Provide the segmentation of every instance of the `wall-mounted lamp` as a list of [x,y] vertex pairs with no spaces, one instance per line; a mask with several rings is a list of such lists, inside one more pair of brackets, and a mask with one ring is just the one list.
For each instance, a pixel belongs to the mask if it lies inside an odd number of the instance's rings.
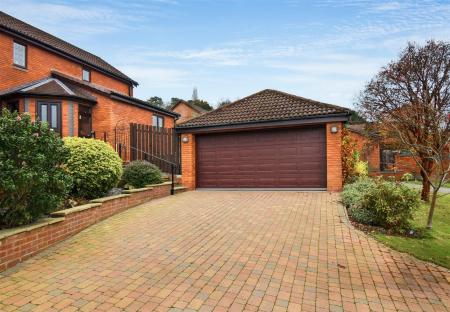
[[335,134],[336,133],[338,132],[338,127],[336,126],[332,126],[330,129],[331,133]]
[[189,141],[189,137],[185,136],[182,138],[182,142],[184,143],[188,143]]

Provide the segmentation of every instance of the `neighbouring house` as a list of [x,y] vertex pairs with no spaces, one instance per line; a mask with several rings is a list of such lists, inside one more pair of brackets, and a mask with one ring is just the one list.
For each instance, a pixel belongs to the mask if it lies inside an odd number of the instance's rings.
[[27,112],[33,117],[48,122],[50,127],[64,136],[75,136],[90,137],[95,133],[99,138],[111,133],[118,124],[140,123],[157,127],[173,128],[178,114],[174,112],[155,106],[133,97],[133,89],[138,83],[99,57],[0,11],[0,106],[12,111]]
[[266,89],[178,125],[177,130],[181,133],[182,167],[182,183],[191,189],[198,188],[271,188],[340,191],[342,187],[341,134],[344,123],[348,120],[349,110],[338,106],[327,104],[278,91]]
[[400,180],[405,173],[409,173],[413,175],[417,178],[420,178],[420,168],[409,151],[399,149],[388,140],[380,138],[378,134],[372,130],[369,129],[365,123],[361,123],[357,124],[349,124],[347,128],[351,137],[356,144],[357,148],[360,153],[361,160],[368,162],[369,174],[373,176],[394,177]]
[[176,122],[177,124],[185,122],[191,119],[199,116],[207,112],[207,110],[203,109],[203,108],[196,105],[183,100],[180,100],[170,108],[170,110],[179,114],[180,116]]

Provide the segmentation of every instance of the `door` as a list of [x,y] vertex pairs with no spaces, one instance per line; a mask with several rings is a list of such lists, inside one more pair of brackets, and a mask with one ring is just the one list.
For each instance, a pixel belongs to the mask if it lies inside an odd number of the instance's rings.
[[79,123],[78,127],[79,131],[78,136],[80,137],[84,137],[88,138],[92,137],[92,111],[90,107],[79,105]]
[[200,135],[196,137],[197,158],[196,167],[197,187],[202,188],[317,188],[321,189],[326,188],[326,148],[325,127],[319,127],[279,129]]

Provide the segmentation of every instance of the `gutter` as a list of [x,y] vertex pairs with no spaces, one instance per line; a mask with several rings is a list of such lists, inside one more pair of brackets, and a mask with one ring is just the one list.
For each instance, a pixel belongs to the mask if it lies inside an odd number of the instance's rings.
[[109,96],[113,99],[120,101],[137,106],[143,108],[163,113],[163,114],[172,116],[177,119],[180,115],[179,114],[150,104],[141,100],[133,98],[133,99],[130,98],[119,93],[112,91]]
[[[4,26],[0,26],[1,30],[8,34],[19,38],[23,40],[50,51],[56,54],[77,62],[97,70],[98,71],[109,76],[127,83],[131,83],[132,85],[137,87],[140,84],[134,80],[130,78],[128,79],[124,77],[118,76],[113,73],[101,68],[98,66],[80,59],[61,50],[53,47],[50,45],[42,42],[29,36],[23,34],[19,32],[13,30]],[[89,54],[91,52],[85,51]]]
[[175,128],[178,133],[198,133],[219,132],[223,132],[229,130],[233,131],[242,130],[246,130],[268,128],[275,128],[308,125],[315,125],[333,122],[344,122],[348,120],[349,113],[337,113],[339,114],[313,116],[293,119],[277,120],[270,120],[239,123],[221,125],[201,126],[189,126],[183,127],[182,125]]

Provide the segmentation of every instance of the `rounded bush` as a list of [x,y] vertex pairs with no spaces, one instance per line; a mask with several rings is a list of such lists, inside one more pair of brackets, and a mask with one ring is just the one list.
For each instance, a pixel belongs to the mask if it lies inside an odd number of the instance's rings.
[[348,209],[348,212],[352,219],[357,222],[362,224],[371,225],[375,225],[376,221],[375,215],[372,211],[359,207],[352,207]]
[[145,185],[163,183],[162,173],[158,167],[146,161],[141,161],[137,160],[139,161],[134,161],[125,166],[124,171],[122,178],[123,184],[130,186],[134,188],[141,188],[147,186]]
[[375,187],[375,183],[373,179],[365,177],[363,178],[358,178],[355,182],[348,184],[344,186],[341,196],[343,204],[347,207],[355,209],[360,208],[364,194]]
[[64,142],[69,151],[69,157],[67,163],[67,167],[74,180],[73,195],[88,199],[96,198],[104,196],[110,189],[116,186],[120,180],[122,173],[122,160],[109,144],[99,140],[73,137],[64,138]]
[[0,228],[11,227],[31,223],[44,215],[57,210],[71,189],[71,178],[64,166],[68,156],[68,152],[58,134],[51,130],[46,123],[32,122],[29,114],[17,115],[4,110],[0,118]]
[[342,201],[347,208],[352,219],[360,223],[371,225],[379,226],[384,228],[401,232],[409,227],[413,213],[419,206],[419,199],[418,192],[394,181],[387,181],[380,178],[375,180],[367,178],[359,178],[356,182],[346,185],[342,193]]
[[374,223],[377,225],[387,229],[391,229],[400,232],[410,227],[410,221],[413,217],[413,213],[419,206],[419,196],[417,191],[405,186],[400,183],[378,179],[375,188],[370,190],[363,196],[361,204],[362,208],[372,212],[375,218]]

